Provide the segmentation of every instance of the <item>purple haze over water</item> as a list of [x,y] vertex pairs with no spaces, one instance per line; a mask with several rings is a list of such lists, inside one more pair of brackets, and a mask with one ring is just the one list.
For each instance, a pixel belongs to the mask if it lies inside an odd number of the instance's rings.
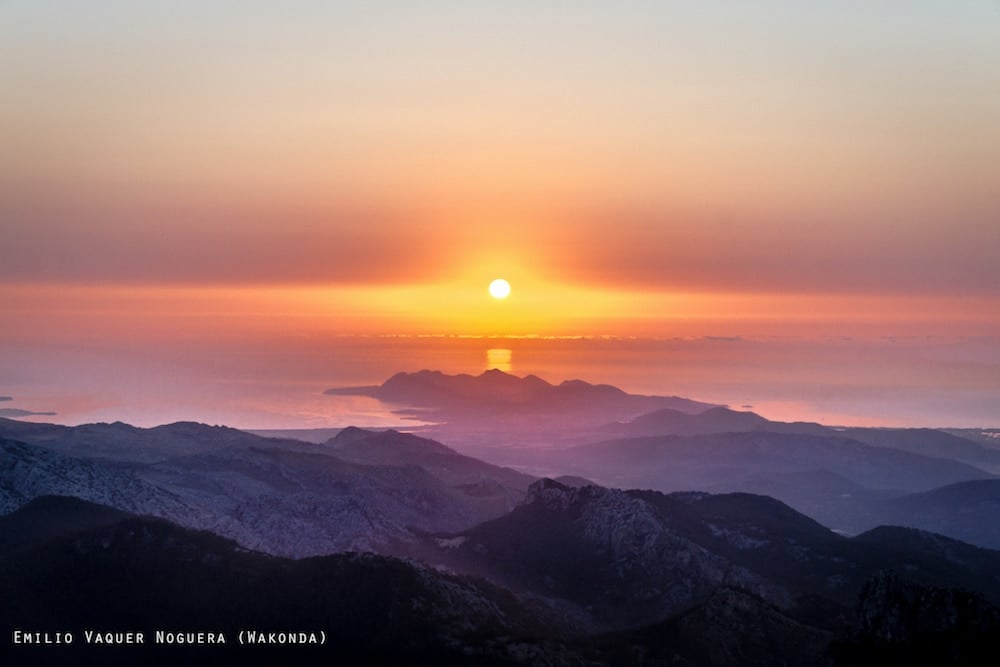
[[520,376],[532,373],[554,383],[573,378],[612,384],[633,393],[676,395],[755,411],[773,419],[855,425],[1000,427],[1000,338],[759,338],[717,337],[658,339],[586,338],[575,339],[402,337],[301,337],[233,345],[200,342],[126,347],[27,345],[7,346],[0,360],[0,394],[14,399],[0,404],[1,410],[55,411],[57,415],[26,418],[69,424],[118,420],[142,426],[185,420],[260,429],[406,425],[388,407],[371,398],[323,395],[326,388],[380,383],[396,372],[429,369],[476,375],[493,366]]

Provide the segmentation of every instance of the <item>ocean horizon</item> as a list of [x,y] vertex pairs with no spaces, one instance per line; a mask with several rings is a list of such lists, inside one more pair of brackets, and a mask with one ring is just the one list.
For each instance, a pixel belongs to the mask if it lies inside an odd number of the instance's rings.
[[762,337],[716,336],[645,338],[565,336],[561,337],[399,336],[292,336],[239,344],[181,341],[123,348],[19,344],[0,360],[1,394],[11,399],[0,404],[3,416],[73,425],[105,421],[121,421],[147,427],[177,421],[195,421],[251,429],[337,428],[349,425],[404,428],[415,423],[372,397],[324,395],[325,389],[378,384],[397,372],[425,369],[477,375],[493,367],[518,376],[533,374],[555,384],[570,379],[614,385],[630,393],[679,396],[756,412],[770,419],[853,426],[986,428],[1000,425],[1000,337]]

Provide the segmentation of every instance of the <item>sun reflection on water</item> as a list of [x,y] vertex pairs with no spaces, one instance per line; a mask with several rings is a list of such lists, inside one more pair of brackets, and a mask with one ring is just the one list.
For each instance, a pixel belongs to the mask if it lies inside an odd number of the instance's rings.
[[491,348],[486,350],[487,364],[487,370],[493,369],[497,369],[507,373],[512,373],[512,350],[505,348]]

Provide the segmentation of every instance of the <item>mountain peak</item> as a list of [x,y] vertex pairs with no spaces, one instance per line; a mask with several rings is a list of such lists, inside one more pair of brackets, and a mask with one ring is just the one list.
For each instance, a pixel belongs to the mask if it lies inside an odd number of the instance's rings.
[[464,441],[471,448],[508,447],[515,443],[527,444],[526,437],[533,442],[563,443],[590,438],[594,428],[616,421],[628,420],[655,409],[668,407],[690,413],[703,411],[712,405],[678,397],[631,394],[610,385],[598,385],[575,379],[553,384],[535,375],[518,376],[499,369],[489,369],[476,375],[464,374],[453,375],[427,370],[397,373],[378,386],[345,387],[326,390],[328,395],[359,395],[372,397],[390,406],[398,415],[428,422],[421,431],[448,442]]
[[327,440],[326,444],[335,449],[341,447],[347,446],[356,442],[375,435],[375,431],[368,430],[354,426],[347,426],[334,436]]
[[374,456],[379,464],[388,464],[405,460],[412,455],[426,455],[433,454],[458,455],[455,451],[436,441],[391,429],[375,431],[350,426],[328,440],[327,444],[337,457],[358,462],[375,463]]
[[506,372],[498,368],[490,368],[481,373],[479,377],[507,377],[517,379],[522,379],[517,376]]
[[529,485],[527,494],[525,498],[525,504],[529,504],[538,500],[541,500],[548,496],[560,495],[574,492],[572,487],[565,485],[550,478],[543,478]]

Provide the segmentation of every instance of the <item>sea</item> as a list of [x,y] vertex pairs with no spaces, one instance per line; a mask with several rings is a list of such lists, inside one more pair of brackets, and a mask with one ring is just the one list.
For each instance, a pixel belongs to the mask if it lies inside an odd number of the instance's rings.
[[15,344],[4,347],[0,362],[0,416],[66,424],[119,421],[145,427],[184,420],[252,429],[306,429],[357,426],[406,428],[414,423],[393,412],[399,407],[361,396],[326,395],[326,389],[379,384],[396,373],[426,369],[477,375],[493,367],[518,376],[533,374],[555,384],[570,379],[613,385],[632,393],[679,396],[756,412],[774,420],[819,422],[828,425],[988,428],[1000,426],[1000,337],[751,337],[729,336],[677,337],[567,337],[391,336],[331,335],[264,338],[242,342],[202,340],[123,345]]

